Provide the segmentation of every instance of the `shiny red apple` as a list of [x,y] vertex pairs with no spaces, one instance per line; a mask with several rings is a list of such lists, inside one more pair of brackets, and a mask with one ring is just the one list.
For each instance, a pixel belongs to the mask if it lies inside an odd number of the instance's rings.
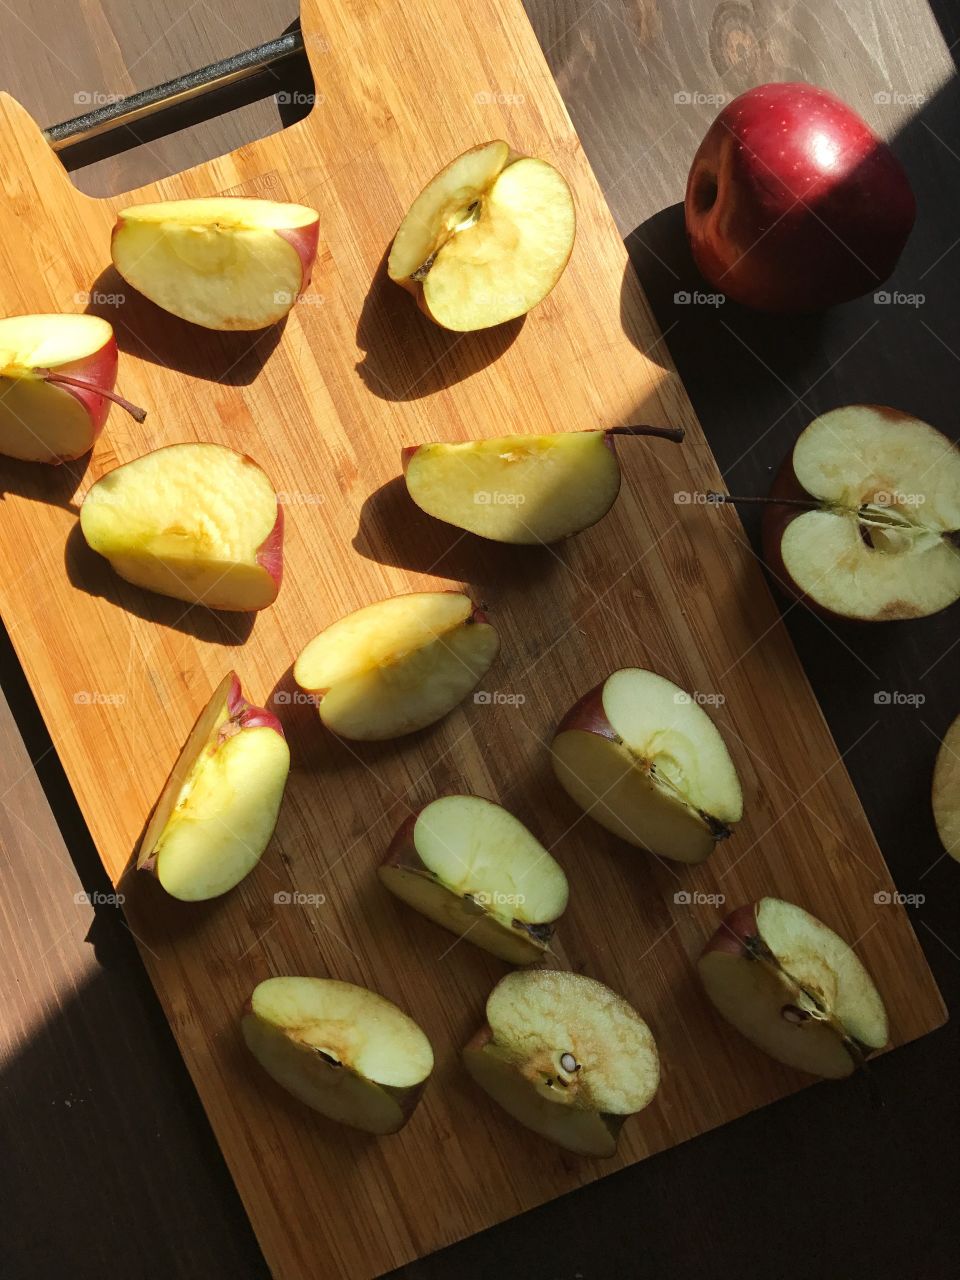
[[685,197],[685,222],[694,258],[705,279],[737,302],[769,313],[801,313],[819,310],[879,288],[895,267],[914,222],[916,202],[905,171],[891,150],[850,107],[828,91],[805,83],[769,83],[751,89],[725,106],[709,129],[693,160]]

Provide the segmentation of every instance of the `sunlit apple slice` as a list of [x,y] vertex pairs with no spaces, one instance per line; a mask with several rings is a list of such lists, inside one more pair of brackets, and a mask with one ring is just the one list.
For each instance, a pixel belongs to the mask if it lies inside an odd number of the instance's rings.
[[98,317],[86,314],[37,314],[0,318],[0,453],[22,460],[55,463],[78,458],[90,450],[103,427],[112,401],[143,422],[146,413],[114,393],[118,364],[118,349],[111,324]]
[[498,634],[466,596],[456,592],[428,592],[400,595],[357,610],[328,627],[306,646],[295,663],[294,678],[301,688],[317,697],[320,718],[327,727],[343,738],[359,740],[384,740],[415,732],[442,718],[465,698],[488,670],[500,650]]
[[561,722],[551,748],[557,777],[576,803],[593,819],[627,842],[672,860],[695,863],[703,861],[742,817],[742,794],[736,770],[721,736],[700,704],[672,682],[648,670],[626,669],[615,672],[578,702]]
[[608,1157],[616,1153],[618,1133],[626,1117],[648,1106],[659,1085],[659,1062],[655,1041],[646,1023],[627,1002],[603,984],[579,974],[538,969],[513,972],[498,982],[486,1004],[487,1023],[466,1047],[462,1057],[471,1076],[515,1120],[561,1147],[582,1155]]
[[561,867],[517,818],[495,803],[474,795],[449,795],[434,801],[404,822],[392,842],[378,876],[395,895],[437,923],[495,955],[516,965],[542,960],[553,932],[553,923],[564,913],[568,896],[567,879]]
[[868,405],[855,405],[833,410],[814,420],[801,434],[774,484],[764,521],[764,555],[776,579],[812,607],[840,616],[869,622],[927,616],[960,599],[960,550],[955,541],[960,525],[960,451],[950,440],[928,425],[894,409]]
[[943,739],[937,756],[933,778],[932,795],[933,812],[938,833],[945,851],[960,862],[960,716],[952,723]]
[[184,901],[204,900],[224,894],[242,880],[259,861],[274,831],[288,774],[290,755],[279,720],[262,708],[252,706],[243,697],[238,677],[232,672],[225,677],[198,718],[168,778],[139,848],[137,868],[155,874],[166,892]]
[[92,549],[105,556],[119,575],[130,582],[168,596],[216,609],[247,611],[264,608],[276,599],[282,576],[283,513],[269,479],[250,458],[220,445],[191,443],[164,447],[113,470],[92,486],[81,505],[80,519],[83,535]]
[[274,977],[257,985],[242,1019],[242,1032],[248,1048],[271,1077],[294,1097],[328,1118],[374,1134],[397,1132],[411,1116],[433,1067],[433,1049],[420,1027],[394,1004],[370,990],[337,980],[306,977]]
[[113,234],[111,250],[115,268],[128,283],[160,307],[185,320],[214,330],[257,330],[276,323],[286,315],[308,283],[318,244],[319,214],[308,207],[253,198],[219,197],[137,205],[120,211]]
[[552,434],[544,436],[513,436],[459,443],[432,443],[403,449],[402,458],[407,488],[414,502],[429,515],[485,538],[513,544],[550,544],[596,524],[610,510],[620,491],[621,473],[614,442],[618,436],[652,436],[682,441],[682,429],[635,426],[602,430]]
[[750,1041],[783,1064],[826,1078],[848,1077],[863,1062],[867,1054],[886,1045],[889,1029],[883,1002],[865,967],[841,937],[800,907],[769,896],[731,913],[708,943],[697,965],[707,994],[719,1013]]
[[572,250],[575,234],[575,212],[571,192],[564,178],[547,161],[516,156],[505,141],[494,141],[477,146],[459,156],[431,180],[417,198],[397,232],[387,263],[390,277],[414,293],[426,314],[445,328],[457,331],[482,329],[521,316],[543,300],[559,280]]

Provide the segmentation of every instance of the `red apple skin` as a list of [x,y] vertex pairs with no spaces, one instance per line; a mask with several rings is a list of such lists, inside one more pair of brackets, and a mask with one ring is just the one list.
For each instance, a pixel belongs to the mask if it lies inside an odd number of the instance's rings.
[[235,672],[230,672],[232,682],[227,694],[227,709],[230,719],[236,721],[241,729],[263,727],[271,728],[283,738],[285,737],[281,722],[274,714],[264,708],[252,705],[243,696],[240,680]]
[[298,296],[309,286],[319,244],[319,217],[312,223],[302,227],[290,229],[277,229],[277,234],[295,249],[301,261],[301,284]]
[[576,702],[562,719],[553,737],[567,731],[576,730],[596,734],[615,742],[621,741],[609,721],[603,707],[603,695],[606,678]]
[[274,581],[278,593],[282,583],[283,573],[283,556],[284,514],[282,505],[278,502],[276,519],[273,527],[258,550],[256,558],[257,563],[262,566]]
[[877,289],[893,270],[912,228],[917,206],[906,172],[890,149],[851,108],[826,90],[804,83],[771,83],[758,86],[737,97],[720,112],[697,151],[689,175],[685,200],[685,221],[693,256],[704,278],[735,301],[764,312],[786,314],[816,311]]
[[703,955],[715,951],[739,957],[750,953],[750,949],[747,945],[748,940],[758,936],[757,903],[753,902],[740,907],[729,913],[703,948]]
[[105,396],[98,394],[99,390],[113,391],[116,383],[119,358],[118,348],[115,336],[111,335],[110,339],[97,351],[86,357],[40,372],[40,376],[47,377],[51,385],[57,386],[56,375],[64,375],[90,383],[90,390],[66,385],[56,388],[78,399],[89,414],[92,422],[95,440],[104,426],[111,403]]

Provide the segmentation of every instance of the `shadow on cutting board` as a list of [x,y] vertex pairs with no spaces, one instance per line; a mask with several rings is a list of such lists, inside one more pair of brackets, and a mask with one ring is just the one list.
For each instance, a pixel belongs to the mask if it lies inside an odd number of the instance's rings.
[[232,646],[243,645],[251,634],[256,614],[251,612],[216,611],[150,592],[128,583],[117,575],[106,560],[91,549],[84,540],[79,523],[71,531],[65,543],[65,566],[68,578],[73,586],[91,595],[104,598],[114,605],[145,620],[180,631],[204,642]]

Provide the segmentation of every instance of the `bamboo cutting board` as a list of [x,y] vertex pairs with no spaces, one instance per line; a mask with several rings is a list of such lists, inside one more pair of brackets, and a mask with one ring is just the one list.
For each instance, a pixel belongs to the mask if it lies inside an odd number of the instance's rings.
[[[32,120],[7,96],[0,97],[0,299],[4,313],[92,308],[114,323],[122,350],[119,390],[150,411],[141,427],[114,410],[91,460],[55,469],[3,463],[0,607],[108,872],[126,896],[125,912],[275,1276],[288,1280],[324,1275],[371,1277],[772,1101],[807,1083],[750,1048],[712,1014],[697,986],[692,961],[724,909],[767,891],[802,903],[853,942],[885,995],[896,1045],[941,1024],[944,1008],[902,907],[874,900],[891,889],[889,874],[734,513],[676,499],[720,484],[718,474],[518,0],[472,0],[429,7],[402,0],[303,1],[302,23],[321,101],[297,127],[118,200],[94,201],[76,192]],[[506,967],[413,914],[381,889],[373,873],[392,833],[411,809],[448,790],[475,791],[505,803],[552,848],[571,878],[571,906],[561,925],[564,962],[619,989],[653,1025],[665,1074],[654,1105],[627,1124],[615,1161],[578,1160],[515,1128],[463,1075],[457,1052],[480,1023],[485,996]],[[154,447],[210,439],[249,452],[269,473],[287,508],[286,575],[278,603],[252,620],[187,609],[121,583],[78,537],[76,503],[98,476]],[[708,698],[744,781],[747,819],[703,868],[669,867],[625,848],[579,814],[553,781],[545,744],[563,711],[605,673],[621,665],[647,665]],[[580,232],[571,262],[554,294],[522,323],[467,337],[435,330],[384,274],[384,254],[402,214],[427,178],[463,148],[494,136],[556,163],[574,187]],[[391,593],[463,582],[485,603],[502,636],[502,656],[485,682],[488,703],[467,703],[434,729],[393,744],[349,745],[333,741],[297,697],[288,668],[305,641],[340,614]],[[311,204],[321,212],[321,245],[312,287],[280,330],[220,336],[181,324],[134,295],[108,266],[115,209],[130,202],[216,193],[256,195]],[[172,760],[211,687],[233,665],[248,695],[283,718],[295,761],[277,835],[257,871],[223,900],[191,907],[124,871]],[[430,1034],[438,1064],[424,1101],[402,1134],[381,1141],[332,1126],[285,1097],[246,1056],[236,1025],[241,1005],[259,979],[286,972],[334,976],[373,987],[408,1010]],[[612,425],[634,421],[684,425],[686,445],[624,441],[625,486],[615,510],[598,526],[558,549],[486,546],[421,517],[396,480],[403,443]]]

